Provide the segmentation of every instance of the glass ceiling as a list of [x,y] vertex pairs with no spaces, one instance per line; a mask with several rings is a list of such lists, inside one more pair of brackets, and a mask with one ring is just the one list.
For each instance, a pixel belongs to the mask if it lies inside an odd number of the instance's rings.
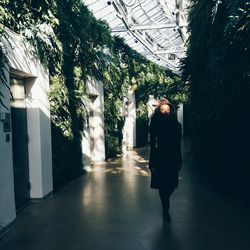
[[128,45],[143,55],[148,59],[162,66],[170,69],[176,72],[179,72],[180,59],[184,57],[186,49],[184,45],[187,38],[186,25],[187,27],[186,14],[187,0],[83,0],[84,4],[87,5],[97,19],[105,20],[109,25],[113,34],[123,38]]

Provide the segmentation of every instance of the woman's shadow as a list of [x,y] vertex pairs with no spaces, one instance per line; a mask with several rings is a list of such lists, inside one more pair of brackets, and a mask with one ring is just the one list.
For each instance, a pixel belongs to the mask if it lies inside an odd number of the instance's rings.
[[178,243],[178,240],[175,234],[174,233],[173,229],[171,226],[171,224],[163,224],[161,228],[160,228],[158,232],[156,232],[155,239],[153,240],[151,250],[179,250],[181,249]]

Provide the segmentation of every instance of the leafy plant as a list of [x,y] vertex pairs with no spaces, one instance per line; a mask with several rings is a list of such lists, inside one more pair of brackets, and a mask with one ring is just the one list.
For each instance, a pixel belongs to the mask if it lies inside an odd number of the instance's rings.
[[250,38],[249,33],[250,15],[250,2],[229,0],[223,1],[217,1],[195,0],[192,4],[189,15],[189,22],[190,40],[189,38],[187,57],[184,63],[183,79],[190,82],[191,115],[191,119],[193,135],[193,149],[197,167],[204,168],[217,183],[234,193],[243,197],[249,197],[249,189],[243,183],[247,182],[246,178],[249,174],[247,155],[250,147],[249,142],[250,136],[248,132],[250,124],[246,117],[249,117],[248,101],[250,94],[250,68],[249,60],[250,56],[249,51]]
[[[123,40],[117,37],[112,38],[107,23],[95,19],[93,15],[80,0],[46,0],[36,1],[24,0],[20,1],[0,0],[0,20],[3,25],[24,36],[35,48],[35,54],[49,70],[50,76],[50,94],[49,94],[52,128],[53,170],[54,188],[58,188],[82,173],[82,154],[81,143],[83,127],[87,114],[84,102],[87,97],[85,84],[88,76],[103,81],[104,91],[104,105],[106,158],[113,156],[121,152],[122,132],[124,118],[120,111],[123,103],[123,99],[127,94],[128,90],[132,89],[136,91],[139,119],[146,117],[145,104],[150,93],[157,96],[167,95],[178,103],[186,94],[179,77],[171,72],[160,67],[150,62],[126,45]],[[0,60],[2,55],[0,50]]]

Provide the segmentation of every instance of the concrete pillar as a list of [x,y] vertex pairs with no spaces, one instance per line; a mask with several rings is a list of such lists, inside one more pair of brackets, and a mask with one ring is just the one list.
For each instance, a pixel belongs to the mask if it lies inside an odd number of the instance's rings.
[[148,111],[148,118],[150,119],[154,113],[156,107],[158,103],[156,99],[155,99],[153,95],[149,95],[149,98],[147,103]]
[[[89,125],[89,121],[87,118],[84,122],[83,133],[82,143],[81,144],[82,148],[82,152],[83,158],[82,160],[84,168],[87,171],[89,171],[91,166],[91,147],[90,136]],[[88,101],[85,101],[85,105],[86,107],[90,107],[90,105]]]
[[[3,94],[4,98],[2,96],[1,98],[4,104],[8,109],[7,109],[0,104],[0,234],[2,229],[9,225],[16,217],[16,213],[14,195],[14,179],[13,172],[12,149],[12,142],[11,137],[10,124],[6,124],[10,118],[10,95],[8,89],[0,82],[0,92]],[[7,81],[8,86],[9,84],[9,72],[5,71]]]
[[182,127],[182,135],[183,133],[183,125],[184,127],[183,120],[183,103],[182,103],[178,105],[180,106],[179,107],[177,111],[177,120],[181,123]]
[[49,84],[48,73],[41,71],[37,73],[37,78],[30,78],[26,79],[27,93],[28,97],[26,101],[27,105],[27,112],[28,128],[29,142],[28,146],[29,152],[29,168],[31,188],[31,193],[30,191],[31,198],[41,198],[45,196],[50,193],[53,189],[52,162],[51,132],[50,115],[49,105],[48,98]]
[[86,83],[86,90],[89,96],[89,100],[85,102],[87,108],[89,113],[89,118],[85,125],[84,129],[84,133],[82,143],[83,161],[85,169],[89,167],[91,163],[105,161],[105,149],[104,126],[104,97],[103,86],[102,82],[95,79],[89,77]]
[[134,91],[129,91],[127,97],[123,100],[125,100],[125,108],[124,106],[125,111],[123,112],[125,115],[125,122],[123,130],[123,145],[122,149],[124,154],[128,148],[132,148],[136,146],[136,109],[135,96]]

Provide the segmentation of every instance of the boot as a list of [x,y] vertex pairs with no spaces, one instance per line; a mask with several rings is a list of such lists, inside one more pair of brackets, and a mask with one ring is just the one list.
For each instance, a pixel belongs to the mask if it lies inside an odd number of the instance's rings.
[[163,218],[164,222],[169,223],[171,223],[171,218],[168,211],[164,212],[163,213]]

